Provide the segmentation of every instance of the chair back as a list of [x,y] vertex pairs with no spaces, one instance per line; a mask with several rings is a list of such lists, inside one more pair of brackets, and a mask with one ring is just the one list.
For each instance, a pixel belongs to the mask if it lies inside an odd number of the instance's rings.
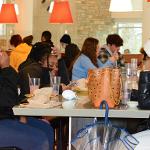
[[135,58],[136,60],[137,58],[138,64],[139,65],[141,65],[143,61],[144,55],[142,54],[123,54],[123,56],[125,63],[131,63],[131,59]]

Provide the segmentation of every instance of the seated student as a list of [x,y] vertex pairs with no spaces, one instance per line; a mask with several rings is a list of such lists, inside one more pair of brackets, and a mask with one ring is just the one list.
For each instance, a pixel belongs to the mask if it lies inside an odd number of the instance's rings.
[[14,35],[13,34],[10,40],[10,43],[14,48],[11,53],[10,56],[10,64],[17,72],[18,70],[18,68],[21,63],[26,60],[27,57],[30,52],[31,48],[31,46],[29,46],[26,42],[25,44],[22,40],[22,37],[18,34]]
[[[119,51],[121,46],[123,46],[123,39],[117,34],[109,34],[106,39],[106,44],[101,47],[104,49],[105,49],[105,55],[107,55],[109,59],[108,60],[112,62],[109,67],[115,67],[119,65],[119,67],[121,63],[118,61],[122,61],[122,58],[120,58],[120,54]],[[108,61],[104,62],[107,63],[107,62]],[[100,60],[101,62],[101,59]]]
[[81,52],[79,56],[75,62],[73,66],[72,75],[72,80],[77,80],[83,78],[87,78],[88,72],[89,69],[93,69],[101,67],[105,67],[109,66],[112,62],[108,60],[104,65],[98,58],[99,54],[99,41],[97,39],[90,37],[85,40],[83,45],[82,48]]
[[[13,114],[13,112],[12,107],[20,102],[18,100],[17,84],[18,78],[17,74],[13,68],[9,66],[9,59],[8,55],[4,52],[0,52],[0,147],[16,146],[23,150],[34,150],[32,149],[41,150],[52,150],[53,148],[53,135],[49,136],[47,135],[52,133],[52,131],[47,129],[50,129],[48,124],[37,119],[35,119],[29,118],[29,121],[25,124],[26,123],[21,123]],[[48,130],[46,132],[42,129],[44,128]],[[34,123],[38,123],[35,126]],[[49,133],[45,133],[49,131]]]
[[64,34],[60,39],[60,45],[62,53],[64,50],[65,52],[66,46],[67,46],[71,44],[71,38],[69,34]]
[[68,44],[65,49],[65,53],[63,57],[64,60],[69,74],[70,79],[71,81],[72,75],[72,65],[77,57],[79,56],[80,52],[80,51],[77,45],[72,43],[70,44]]
[[[39,42],[35,44],[32,49],[30,55],[29,53],[28,59],[24,62],[23,63],[19,68],[19,83],[21,91],[21,96],[31,93],[30,92],[29,86],[28,73],[31,77],[35,77],[40,78],[41,86],[42,87],[49,86],[50,82],[50,72],[49,74],[50,69],[51,69],[49,65],[50,61],[51,51],[51,47],[50,45],[46,43]],[[65,64],[60,60],[58,60],[58,73],[57,75],[61,76],[61,83],[68,84],[69,82],[69,78],[67,73]]]
[[130,54],[130,50],[129,49],[125,49],[124,52],[124,54]]
[[52,48],[54,45],[52,41],[51,42],[51,38],[52,36],[50,31],[43,31],[41,37],[41,42],[47,43],[51,45]]
[[30,46],[34,45],[32,43],[33,39],[33,35],[28,35],[30,36],[27,36],[23,38],[23,42],[29,45]]

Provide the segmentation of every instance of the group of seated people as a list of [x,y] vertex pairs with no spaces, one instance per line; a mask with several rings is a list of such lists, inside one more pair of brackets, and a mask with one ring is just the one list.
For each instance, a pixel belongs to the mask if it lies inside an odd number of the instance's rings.
[[[50,86],[50,75],[57,75],[61,77],[62,89],[65,89],[67,84],[69,84],[70,80],[77,80],[83,78],[87,78],[88,72],[89,69],[109,67],[114,67],[120,63],[116,62],[119,60],[119,49],[123,44],[123,40],[119,35],[115,34],[111,34],[107,36],[106,43],[104,46],[106,59],[100,56],[100,45],[99,40],[95,38],[89,37],[84,41],[81,51],[79,49],[77,45],[72,43],[69,35],[65,34],[60,40],[61,43],[65,50],[65,55],[62,57],[60,51],[56,48],[51,40],[51,33],[48,31],[44,31],[41,37],[41,42],[38,42],[33,45],[26,39],[23,41],[20,35],[12,35],[10,42],[15,48],[11,53],[9,62],[9,58],[5,52],[0,52],[0,119],[0,125],[1,135],[3,132],[3,136],[0,136],[0,147],[10,146],[14,145],[26,150],[29,150],[33,148],[37,150],[44,150],[53,149],[54,138],[54,134],[51,125],[37,118],[29,117],[28,116],[25,122],[20,122],[19,118],[14,117],[12,109],[13,106],[19,104],[26,94],[30,94],[29,83],[29,76],[34,77],[40,78],[40,87]],[[17,89],[19,85],[21,92],[19,96]],[[30,43],[25,43],[26,40]],[[29,37],[32,39],[34,37]]]

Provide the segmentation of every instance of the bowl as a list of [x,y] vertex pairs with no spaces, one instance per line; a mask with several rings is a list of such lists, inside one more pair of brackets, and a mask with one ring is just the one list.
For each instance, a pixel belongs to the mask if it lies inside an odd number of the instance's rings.
[[132,108],[136,108],[138,106],[138,102],[134,101],[129,101],[128,100],[127,105]]
[[67,100],[62,102],[62,107],[65,109],[71,109],[75,108],[75,100]]
[[76,93],[71,90],[66,90],[64,91],[63,91],[62,95],[64,99],[69,100],[76,99],[77,98]]

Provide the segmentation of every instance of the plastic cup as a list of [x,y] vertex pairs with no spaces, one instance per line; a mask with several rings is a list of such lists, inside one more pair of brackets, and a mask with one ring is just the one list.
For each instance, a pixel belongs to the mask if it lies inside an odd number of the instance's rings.
[[138,62],[138,60],[134,58],[132,59],[131,60],[131,66],[132,72],[132,76],[137,76],[137,72]]
[[51,77],[51,83],[53,90],[54,95],[59,95],[59,89],[61,81],[61,77],[59,76],[53,76],[55,77]]
[[34,94],[32,93],[37,89],[39,89],[40,85],[40,78],[30,78],[29,80],[30,94]]
[[130,77],[132,74],[132,70],[130,62],[129,64],[128,62],[125,66],[126,73],[126,77]]
[[138,60],[136,58],[132,58],[131,61],[131,66],[133,69],[137,69],[137,67],[138,63],[137,65]]

